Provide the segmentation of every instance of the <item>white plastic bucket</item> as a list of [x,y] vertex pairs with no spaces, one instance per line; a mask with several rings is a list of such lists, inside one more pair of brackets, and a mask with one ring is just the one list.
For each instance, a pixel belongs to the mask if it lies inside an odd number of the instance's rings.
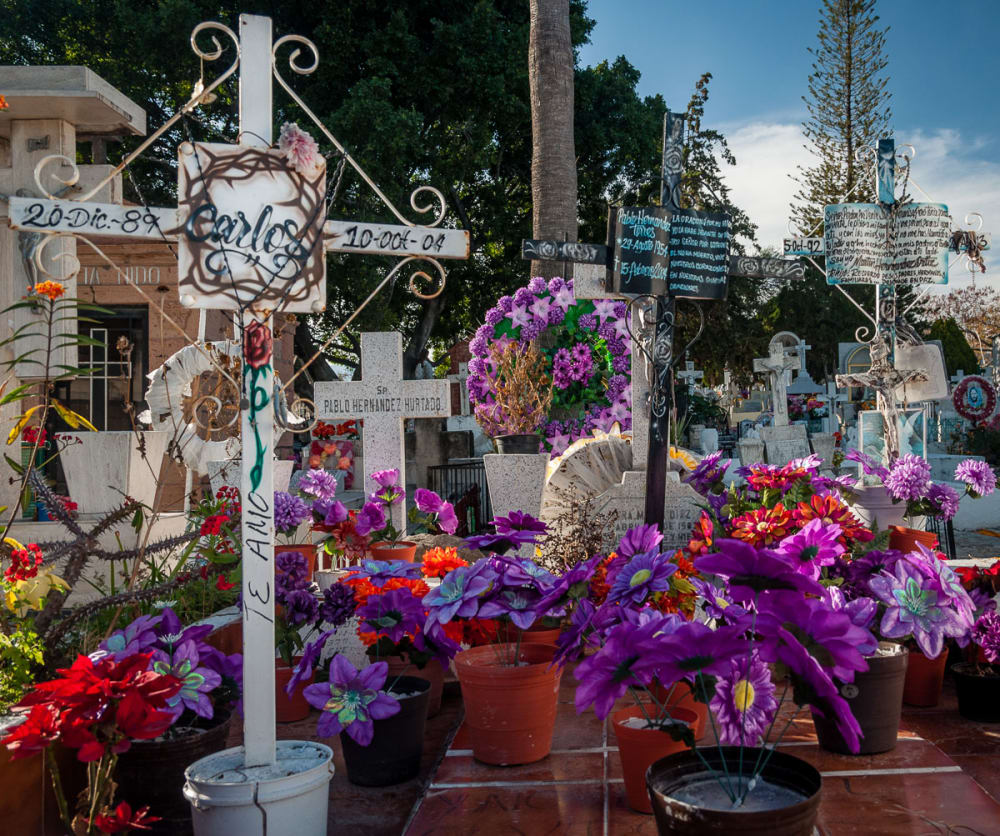
[[326,836],[329,785],[334,769],[331,748],[317,742],[284,740],[276,743],[276,763],[272,766],[246,768],[242,745],[203,758],[190,765],[185,772],[186,782],[183,791],[192,807],[194,836]]

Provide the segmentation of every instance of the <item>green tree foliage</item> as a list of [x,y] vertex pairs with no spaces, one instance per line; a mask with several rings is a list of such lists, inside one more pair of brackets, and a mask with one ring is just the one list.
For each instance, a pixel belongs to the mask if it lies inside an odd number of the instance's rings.
[[[873,146],[880,137],[887,135],[891,117],[886,58],[883,53],[887,29],[879,28],[879,17],[875,12],[876,0],[821,0],[817,47],[809,49],[815,60],[808,81],[808,95],[803,97],[810,114],[802,128],[817,161],[813,167],[800,169],[797,179],[801,187],[791,208],[793,221],[804,234],[822,235],[823,206],[840,202],[873,202],[876,198],[870,157],[857,163],[854,155],[859,148]],[[788,284],[773,297],[766,318],[772,331],[801,331],[807,324],[809,341],[813,348],[807,355],[808,370],[817,381],[831,376],[837,371],[837,342],[855,341],[855,331],[871,323],[837,288],[827,285],[820,271],[808,267],[805,281]],[[874,313],[874,289],[854,285],[847,290],[868,311]]]
[[979,373],[980,365],[976,356],[961,329],[954,319],[949,317],[936,320],[932,323],[926,340],[940,340],[942,344],[947,371],[950,377],[961,369],[967,374]]
[[[259,0],[251,5],[203,0],[0,0],[6,27],[0,37],[0,64],[86,64],[145,108],[151,133],[190,98],[200,65],[187,43],[191,30],[202,20],[218,20],[236,30],[241,11],[272,16],[275,36],[300,33],[315,41],[321,58],[314,74],[300,77],[287,69],[288,46],[280,53],[277,68],[407,218],[421,224],[429,218],[410,209],[410,194],[418,185],[436,185],[449,201],[446,223],[470,228],[474,253],[468,261],[447,261],[448,281],[440,299],[425,302],[408,293],[405,267],[327,352],[332,362],[357,367],[360,331],[395,329],[403,332],[407,370],[411,370],[426,346],[439,351],[472,332],[498,297],[525,283],[529,266],[520,259],[520,240],[531,236],[531,126],[528,75],[529,10],[524,0],[475,0],[466,4],[411,0],[405,4],[350,0],[335,4]],[[659,191],[661,124],[666,106],[661,96],[641,97],[635,92],[640,73],[623,57],[575,71],[575,139],[578,162],[580,240],[604,241],[608,202],[636,205],[657,201]],[[237,129],[235,76],[219,89],[219,101],[198,110],[151,146],[126,176],[126,197],[153,205],[168,205],[176,199],[176,147],[183,140],[234,141]],[[328,254],[328,310],[297,331],[298,355],[333,333],[378,284],[397,259]],[[300,110],[275,84],[275,126],[295,120],[317,138],[328,157],[330,216],[398,223],[363,182],[348,168],[334,193],[339,157]],[[726,149],[719,134],[695,133],[689,153],[693,171],[684,193],[697,208],[718,206],[728,200],[711,149]],[[571,0],[570,18],[573,49],[585,43],[593,26],[583,0]],[[219,61],[204,65],[207,83],[233,60],[231,47]],[[688,111],[699,120],[707,93],[707,76]],[[141,140],[127,139],[109,153],[114,163]],[[731,308],[743,311],[738,292],[731,292]],[[752,306],[739,315],[753,319]]]

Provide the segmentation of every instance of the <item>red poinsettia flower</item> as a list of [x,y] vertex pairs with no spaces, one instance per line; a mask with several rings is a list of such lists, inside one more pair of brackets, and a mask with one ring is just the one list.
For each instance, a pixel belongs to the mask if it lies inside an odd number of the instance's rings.
[[29,757],[42,751],[59,738],[59,711],[50,704],[41,704],[33,707],[26,720],[2,741],[9,751],[11,760]]
[[149,807],[145,806],[133,812],[128,802],[123,801],[112,811],[103,813],[95,816],[91,823],[102,833],[107,834],[126,832],[131,829],[150,830],[149,824],[159,821],[160,817],[149,815]]

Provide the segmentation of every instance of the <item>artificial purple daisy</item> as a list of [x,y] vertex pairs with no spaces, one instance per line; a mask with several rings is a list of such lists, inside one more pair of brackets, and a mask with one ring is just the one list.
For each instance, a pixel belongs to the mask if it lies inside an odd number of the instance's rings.
[[722,576],[728,579],[730,593],[734,601],[743,602],[752,601],[762,592],[768,590],[792,590],[821,595],[822,587],[814,580],[799,572],[787,556],[765,549],[758,549],[742,541],[731,539],[721,539],[715,542],[720,552],[701,555],[694,560],[695,566],[700,572]]
[[425,619],[425,611],[419,599],[407,588],[398,588],[376,595],[370,595],[364,606],[358,609],[357,613],[362,631],[374,633],[378,636],[387,638],[394,643],[401,641],[407,634],[413,635]]
[[655,548],[663,540],[663,536],[655,524],[636,526],[628,530],[621,539],[616,550],[617,555],[627,560],[635,555],[648,552]]
[[769,668],[754,651],[750,656],[732,660],[730,673],[717,681],[715,693],[710,702],[710,706],[719,723],[719,738],[722,745],[741,745],[756,746],[762,741],[778,708],[778,702],[774,699],[775,686],[771,680]]
[[992,469],[986,462],[970,458],[962,462],[957,466],[954,476],[955,480],[965,483],[967,493],[974,498],[979,498],[992,494],[996,488],[996,477]]
[[845,552],[845,548],[838,541],[842,533],[841,527],[835,523],[825,524],[822,519],[816,518],[809,521],[802,529],[780,541],[776,550],[778,554],[790,559],[791,563],[802,573],[817,580],[822,566],[832,565],[836,559]]
[[677,565],[670,562],[668,554],[661,554],[654,548],[648,552],[634,556],[624,565],[616,575],[609,591],[607,600],[625,605],[640,605],[656,592],[666,591],[669,586],[669,578],[677,570]]
[[366,746],[370,744],[374,730],[372,721],[391,717],[400,711],[399,702],[381,690],[385,684],[388,668],[387,662],[375,662],[359,672],[343,655],[337,654],[331,663],[329,681],[308,686],[302,692],[308,703],[322,712],[317,727],[319,737],[328,737],[344,731],[359,745]]
[[598,717],[605,718],[613,707],[616,700],[625,694],[630,687],[647,686],[654,676],[648,664],[655,654],[656,643],[649,628],[641,628],[628,623],[623,623],[611,629],[606,636],[603,647],[596,653],[584,659],[574,670],[573,675],[579,682],[574,698],[577,712],[581,713],[592,704]]
[[704,496],[712,492],[715,487],[721,483],[729,466],[728,462],[720,468],[718,464],[724,452],[720,450],[705,457],[689,475],[682,480],[690,485],[700,494]]
[[307,681],[311,678],[314,668],[321,658],[322,652],[328,640],[337,631],[333,629],[321,633],[314,641],[306,643],[302,653],[294,667],[290,678],[285,687],[286,694],[290,697],[294,694],[299,684]]
[[853,461],[860,464],[864,475],[875,476],[884,482],[885,479],[888,474],[888,470],[873,458],[856,449],[852,449],[847,452],[845,456],[845,461]]
[[170,675],[180,680],[182,686],[179,692],[167,700],[167,710],[178,716],[186,709],[190,709],[199,717],[210,719],[214,712],[212,703],[208,695],[223,682],[220,674],[200,663],[198,643],[187,639],[168,651],[157,650],[152,653],[152,668],[156,673]]
[[441,579],[441,583],[423,598],[423,603],[428,612],[425,630],[435,623],[446,624],[454,617],[468,618],[476,615],[480,605],[480,598],[489,592],[497,576],[484,559],[470,566],[459,567],[449,572]]
[[724,676],[729,672],[731,662],[746,652],[745,628],[727,626],[712,628],[699,621],[682,621],[670,635],[656,635],[651,663],[653,672],[662,686],[669,687],[683,679],[692,682],[699,676]]
[[365,578],[376,587],[381,588],[391,579],[398,578],[414,579],[419,577],[421,568],[419,564],[411,563],[400,560],[385,561],[371,560],[363,560],[359,566],[351,567],[352,573],[351,578]]

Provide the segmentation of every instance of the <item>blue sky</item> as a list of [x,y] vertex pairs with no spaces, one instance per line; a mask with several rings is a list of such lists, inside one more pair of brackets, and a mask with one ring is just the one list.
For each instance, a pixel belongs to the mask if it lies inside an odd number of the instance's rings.
[[[812,60],[807,48],[816,45],[820,4],[811,0],[715,0],[695,3],[676,0],[588,0],[589,15],[596,20],[591,43],[581,48],[581,63],[590,64],[624,55],[641,73],[640,94],[662,94],[672,109],[683,110],[699,77],[705,70],[714,74],[704,123],[727,134],[738,164],[726,172],[736,202],[748,210],[759,227],[760,244],[776,246],[784,235],[788,208],[796,187],[789,177],[796,165],[813,163],[803,144],[800,124],[807,116],[804,97]],[[1000,20],[1000,0],[883,0],[877,5],[882,25],[889,25],[886,48],[896,143],[910,142],[917,148],[911,175],[933,200],[947,203],[959,224],[967,212],[978,211],[984,216],[984,229],[995,232],[995,245],[1000,251],[1000,92],[1000,54],[995,46]],[[967,284],[969,274],[956,270],[951,273],[951,284]],[[1000,259],[992,257],[996,274],[989,283],[1000,287]],[[913,189],[917,200],[929,198]]]

